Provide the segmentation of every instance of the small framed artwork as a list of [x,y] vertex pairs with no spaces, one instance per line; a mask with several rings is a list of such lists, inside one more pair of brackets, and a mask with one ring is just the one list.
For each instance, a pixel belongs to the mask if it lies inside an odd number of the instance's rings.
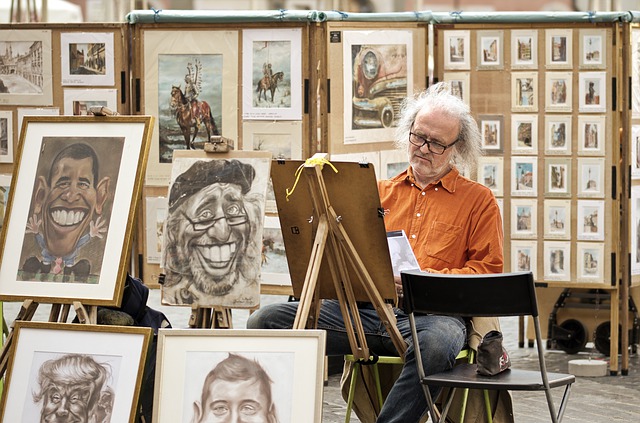
[[466,30],[453,30],[451,31],[444,31],[444,69],[449,70],[470,70],[470,31]]
[[445,72],[443,75],[443,81],[448,82],[450,85],[451,93],[461,99],[465,104],[470,105],[470,76],[469,72]]
[[150,264],[160,264],[162,249],[165,223],[168,211],[168,201],[167,197],[153,197],[149,196],[145,198],[145,248],[146,262]]
[[21,139],[23,119],[27,116],[56,116],[60,115],[60,109],[57,107],[35,108],[27,107],[29,108],[17,108],[17,121],[18,119],[17,133],[16,135]]
[[544,257],[543,261],[544,265],[544,276],[545,280],[556,281],[570,281],[571,273],[571,255],[570,242],[568,241],[544,241]]
[[511,196],[537,196],[537,186],[538,172],[537,157],[531,157],[513,156],[511,159]]
[[529,239],[533,238],[537,238],[537,199],[511,199],[511,237],[520,239],[525,238]]
[[409,166],[409,160],[406,151],[396,149],[394,150],[383,150],[379,152],[379,159],[380,163],[378,167],[380,172],[379,178],[384,179],[389,179],[394,177],[407,170]]
[[[369,164],[373,165],[376,177],[376,179],[388,179],[383,176],[384,172],[383,167],[381,164],[381,151],[366,151],[368,152],[355,153],[333,154],[331,156],[331,162],[349,162],[363,164]],[[402,154],[398,154],[395,158],[388,158],[392,161],[397,160],[396,164],[390,162],[390,167],[386,169],[393,176],[397,175],[396,171],[399,173],[407,169],[408,165],[408,158],[405,152],[404,158]],[[394,152],[402,153],[400,150],[391,150]]]
[[495,196],[499,197],[503,196],[503,165],[504,157],[499,157],[483,156],[478,159],[478,174],[477,181],[482,184],[491,189]]
[[545,76],[546,82],[545,87],[545,111],[550,112],[572,112],[572,88],[573,84],[572,79],[572,72],[547,72]]
[[4,225],[4,220],[6,207],[9,201],[11,178],[11,174],[0,174],[0,234]]
[[17,166],[11,188],[13,200],[7,209],[5,230],[0,241],[0,300],[7,301],[31,299],[42,302],[69,304],[77,300],[87,305],[117,306],[121,298],[132,246],[133,221],[142,184],[153,118],[149,116],[114,116],[108,118],[55,116],[31,116],[24,119],[24,128],[17,157]]
[[494,153],[501,153],[503,150],[503,137],[502,133],[503,129],[503,115],[480,115],[478,117],[480,128],[482,144],[482,148],[489,154]]
[[536,69],[538,66],[538,30],[511,30],[511,69]]
[[[195,331],[188,329],[159,329],[153,417],[155,422],[160,423],[213,421],[213,414],[231,413],[237,415],[239,410],[231,410],[218,403],[242,406],[247,402],[255,413],[252,417],[255,421],[268,422],[319,422],[322,418],[322,396],[324,377],[325,332],[321,330],[264,330],[203,329]],[[233,381],[219,377],[230,369],[245,376]],[[244,396],[251,398],[245,401]]]
[[631,74],[631,102],[632,118],[636,119],[640,117],[640,28],[634,27],[631,31],[631,61],[632,65]]
[[15,324],[13,352],[9,359],[5,389],[0,410],[0,421],[4,423],[48,421],[61,421],[61,416],[77,417],[77,421],[95,422],[102,421],[133,422],[135,418],[149,342],[153,333],[152,329],[142,327],[53,323],[17,320]]
[[631,260],[631,275],[640,275],[640,185],[631,186],[631,200],[630,198],[631,205],[630,228],[631,248],[630,252]]
[[511,243],[511,272],[528,271],[532,271],[535,280],[537,271],[537,241],[513,240]]
[[605,227],[604,229],[605,215],[604,210],[606,202],[598,200],[578,200],[577,205],[577,240],[604,241]]
[[13,146],[14,142],[13,137],[13,112],[9,111],[0,111],[0,163],[13,163]]
[[571,236],[571,200],[549,199],[544,199],[544,237],[547,239],[556,239],[569,240]]
[[513,72],[511,81],[512,112],[538,112],[538,72]]
[[606,42],[607,30],[603,29],[579,29],[579,38],[580,60],[579,67],[582,68],[602,69],[606,68],[607,53],[606,48],[608,43]]
[[636,180],[640,179],[640,125],[632,125],[631,130],[631,145],[632,155],[630,159],[631,171],[631,175],[632,179]]
[[512,114],[511,117],[511,154],[538,154],[538,116],[534,114]]
[[582,282],[604,282],[604,243],[582,242],[577,242],[577,271],[576,280]]
[[602,113],[606,112],[607,95],[606,78],[606,72],[579,72],[579,111],[586,113]]
[[545,153],[549,155],[570,155],[572,152],[572,115],[545,115]]
[[484,69],[503,69],[503,31],[477,31],[476,35],[478,44],[478,49],[477,68],[481,70]]
[[243,128],[243,141],[242,150],[249,151],[271,151],[273,159],[297,160],[302,158],[302,121],[245,121],[242,126]]
[[0,50],[3,56],[3,65],[0,71],[0,105],[16,105],[47,106],[53,104],[53,87],[51,30],[35,30],[8,29],[0,31]]
[[60,33],[61,53],[61,65],[62,85],[73,86],[113,86],[115,82],[114,73],[114,33],[108,33],[72,32],[74,33]]
[[291,286],[291,281],[282,232],[278,216],[264,216],[264,223],[262,241],[261,280],[261,285],[273,285],[282,286],[286,285]]
[[600,198],[604,198],[605,172],[605,158],[578,158],[577,162],[578,170],[578,197]]
[[603,115],[595,115],[591,116],[579,116],[577,128],[578,132],[578,155],[593,155],[604,156],[605,152],[605,131],[606,117]]
[[572,29],[548,29],[545,33],[546,38],[545,42],[546,62],[546,67],[549,69],[572,69]]
[[556,197],[568,197],[571,193],[571,159],[567,158],[547,158],[545,161],[545,195]]
[[117,89],[64,89],[64,115],[82,116],[91,114],[90,111],[91,107],[98,106],[106,107],[113,111],[117,111]]

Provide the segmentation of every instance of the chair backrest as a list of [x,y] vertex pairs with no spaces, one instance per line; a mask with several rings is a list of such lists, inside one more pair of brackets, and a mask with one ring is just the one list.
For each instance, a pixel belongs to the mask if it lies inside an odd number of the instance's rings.
[[404,312],[428,313],[444,315],[454,315],[467,317],[502,316],[538,316],[538,310],[533,276],[531,272],[522,272],[491,274],[445,274],[429,273],[418,271],[401,272],[404,295],[403,304]]

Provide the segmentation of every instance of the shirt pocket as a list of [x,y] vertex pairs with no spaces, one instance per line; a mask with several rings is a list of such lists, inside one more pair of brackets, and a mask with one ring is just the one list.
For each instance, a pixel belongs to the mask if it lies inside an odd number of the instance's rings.
[[463,231],[462,227],[436,221],[433,224],[427,236],[427,252],[428,256],[441,260],[447,263],[456,263],[460,258],[464,247],[464,243],[461,237]]

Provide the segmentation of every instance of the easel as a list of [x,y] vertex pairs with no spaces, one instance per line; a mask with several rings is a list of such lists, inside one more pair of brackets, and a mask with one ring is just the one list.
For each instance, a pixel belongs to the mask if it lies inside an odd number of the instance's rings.
[[[202,328],[229,329],[233,329],[232,316],[232,309],[227,307],[217,306],[204,306],[193,305],[188,324],[189,328]],[[232,141],[221,136],[210,136],[210,142],[204,143],[204,151],[205,157],[214,154],[226,158],[257,157],[270,157],[270,153],[262,152],[243,152],[243,154],[230,154],[232,148]],[[203,151],[192,151],[181,150],[173,155],[175,156],[186,157],[201,157]]]
[[[7,369],[9,354],[13,338],[13,331],[16,321],[31,321],[40,303],[36,302],[31,299],[23,300],[22,305],[15,319],[9,327],[9,331],[0,355],[0,378],[4,375]],[[97,324],[97,305],[85,306],[79,301],[73,301],[73,305],[80,324]],[[71,304],[67,304],[53,303],[51,309],[49,316],[48,322],[53,322],[66,323],[70,312]]]
[[[353,326],[345,325],[352,352],[356,358],[365,361],[370,360],[370,355],[358,310],[357,301],[362,299],[362,294],[358,295],[354,289],[354,282],[358,281],[366,299],[373,305],[391,338],[398,352],[403,356],[406,350],[406,345],[395,324],[395,318],[391,305],[385,301],[352,241],[352,238],[343,225],[343,217],[337,214],[330,202],[330,196],[322,173],[323,163],[327,163],[324,154],[316,154],[297,169],[298,177],[306,179],[311,199],[312,215],[309,220],[310,225],[317,218],[310,258],[300,296],[300,301],[293,327],[295,329],[316,328],[319,309],[319,300],[323,298],[337,298],[345,322],[353,321]],[[324,288],[317,283],[325,257],[335,296],[322,292]],[[343,177],[342,184],[349,185],[357,191],[359,187],[350,179]],[[281,222],[286,241],[288,233],[284,230],[289,227],[295,233],[294,227]],[[388,284],[392,281],[391,265],[388,260]],[[272,177],[275,189],[277,178],[274,174],[274,169],[279,166],[275,164],[272,168]],[[279,190],[276,190],[276,197],[280,204],[286,204],[280,196]],[[286,218],[281,211],[284,207],[279,207],[281,219]],[[381,249],[381,245],[373,245],[376,251]],[[383,242],[385,247],[384,229],[382,230]],[[359,216],[364,222],[368,216]],[[393,294],[395,298],[395,287],[388,287],[393,289]],[[353,162],[345,164],[359,166]],[[299,250],[292,254],[299,255]],[[372,236],[371,245],[375,243]],[[388,251],[384,250],[388,259]]]

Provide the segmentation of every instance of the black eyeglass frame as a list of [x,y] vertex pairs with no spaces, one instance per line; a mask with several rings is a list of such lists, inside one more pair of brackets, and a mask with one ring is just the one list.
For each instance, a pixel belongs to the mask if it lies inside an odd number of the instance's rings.
[[[409,130],[409,142],[416,147],[421,148],[426,144],[430,152],[437,155],[441,155],[445,153],[446,150],[456,144],[460,139],[459,137],[449,145],[444,145],[434,141],[428,139],[421,135],[415,133]],[[417,144],[411,140],[412,135],[418,139],[424,141],[420,144]],[[434,151],[431,146],[437,146],[438,148],[442,148],[442,151]]]

